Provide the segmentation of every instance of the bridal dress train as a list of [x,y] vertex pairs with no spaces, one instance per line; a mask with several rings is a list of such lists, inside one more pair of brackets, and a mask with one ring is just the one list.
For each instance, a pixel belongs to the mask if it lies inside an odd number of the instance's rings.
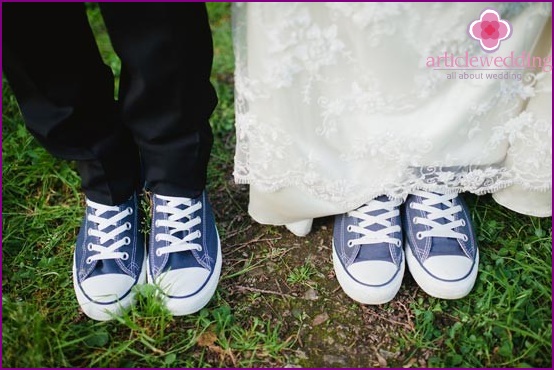
[[[306,234],[313,218],[348,212],[380,195],[403,199],[417,189],[440,192],[492,193],[497,202],[517,212],[538,216],[551,216],[551,114],[551,3],[245,3],[233,5],[234,29],[237,139],[234,174],[236,182],[250,184],[249,212],[256,222],[287,226],[298,234]],[[479,42],[468,35],[468,25],[479,17],[483,9],[493,7],[511,25],[511,35],[492,53],[483,51]],[[501,68],[484,64],[478,69],[448,66],[449,57],[486,59],[500,57],[507,61]],[[523,64],[526,57],[535,58],[535,65],[515,65],[518,56]]]

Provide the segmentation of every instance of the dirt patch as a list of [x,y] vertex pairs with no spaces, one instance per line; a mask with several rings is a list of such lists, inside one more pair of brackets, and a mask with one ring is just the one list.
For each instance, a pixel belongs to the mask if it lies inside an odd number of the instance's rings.
[[419,290],[407,272],[400,292],[392,302],[378,306],[365,306],[357,303],[343,293],[334,275],[331,253],[333,218],[329,217],[315,220],[312,232],[305,238],[296,237],[283,227],[266,226],[255,223],[247,214],[248,198],[248,187],[235,185],[227,168],[229,178],[210,194],[222,236],[224,260],[221,288],[238,317],[261,317],[279,327],[280,339],[292,341],[294,345],[289,357],[291,363],[282,365],[309,367],[346,367],[425,366],[428,355],[422,350],[416,349],[408,355],[397,351],[406,333],[415,331],[413,311],[409,307]]

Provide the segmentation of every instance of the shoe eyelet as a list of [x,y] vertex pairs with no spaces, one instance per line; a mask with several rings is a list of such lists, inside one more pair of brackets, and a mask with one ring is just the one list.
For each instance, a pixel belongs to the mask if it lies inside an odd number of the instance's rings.
[[129,208],[128,206],[127,211],[129,215],[133,214],[133,210],[130,206]]
[[90,264],[94,261],[91,260],[93,259],[89,257],[89,258],[86,259],[86,263],[89,264]]
[[395,243],[396,247],[401,247],[401,241],[400,240],[396,240]]
[[93,247],[92,243],[88,243],[87,247],[88,251],[93,251]]
[[201,231],[199,230],[197,230],[196,235],[197,238],[200,238],[202,235]]
[[422,240],[424,237],[423,238],[423,234],[422,232],[418,232],[416,235],[416,237],[418,240]]
[[416,209],[414,207],[414,203],[412,202],[410,203],[409,204],[409,208],[412,209]]
[[352,241],[350,239],[347,243],[347,246],[350,248],[352,248],[354,245]]
[[162,255],[161,251],[159,250],[161,249],[157,249],[155,253],[157,257],[161,257]]
[[352,225],[348,225],[347,227],[347,231],[350,232],[352,232]]
[[467,242],[468,240],[468,236],[464,234],[463,233],[462,240],[462,241]]
[[87,235],[89,235],[90,237],[92,229],[90,228],[88,228],[87,231]]
[[123,260],[128,260],[129,256],[130,255],[126,252],[124,252],[121,258]]
[[129,237],[125,237],[123,240],[125,244],[126,245],[130,245],[131,243],[131,239]]
[[132,226],[130,222],[126,222],[125,225],[126,226],[126,230],[130,230]]
[[418,218],[416,217],[415,216],[412,220],[413,224],[418,224]]
[[462,227],[466,226],[466,223],[464,219],[461,219],[461,225]]
[[156,220],[154,223],[155,228],[156,227],[159,227],[159,220]]
[[160,240],[159,235],[155,235],[154,240],[157,242],[161,241]]

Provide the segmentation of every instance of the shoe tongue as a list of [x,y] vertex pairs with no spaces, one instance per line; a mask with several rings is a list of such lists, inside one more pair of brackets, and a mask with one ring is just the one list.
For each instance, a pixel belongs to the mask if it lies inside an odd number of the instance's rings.
[[[172,270],[173,269],[185,268],[194,267],[205,267],[200,264],[192,250],[186,250],[188,251],[174,252],[169,254],[168,262],[166,266],[170,266]],[[172,234],[174,236],[180,239],[184,239],[189,234],[196,231],[200,226],[199,224],[191,229],[186,230],[182,231],[178,231]],[[190,214],[178,220],[179,222],[186,223],[196,216],[194,214]],[[189,209],[189,205],[181,204],[175,207],[181,210]],[[192,243],[199,242],[200,238],[192,241]],[[190,205],[191,206],[195,204],[194,200]]]
[[104,260],[100,260],[96,261],[96,264],[94,270],[90,273],[89,277],[103,275],[111,273],[121,273],[121,270],[117,263],[115,259],[108,259]]
[[[174,236],[180,239],[184,238],[192,232],[194,232],[198,226],[196,226],[191,229],[186,230],[182,231],[178,231],[172,234]],[[189,222],[196,215],[192,214],[190,214],[178,220],[178,222],[185,223]],[[182,210],[189,208],[190,207],[184,204],[181,204],[174,208],[176,208]],[[193,205],[192,203],[191,206]]]
[[[465,256],[465,254],[459,243],[458,239],[454,238],[436,237],[432,237],[432,245],[429,256],[456,255]],[[449,208],[448,206],[441,202],[441,203],[434,205],[435,208],[442,210]],[[444,218],[440,218],[435,220],[437,223],[444,224],[452,222]],[[453,203],[452,207],[455,207],[457,204],[457,199],[455,198],[450,201]],[[455,214],[455,219],[457,219]]]
[[[390,250],[390,244],[383,242],[378,244],[369,244],[360,246],[360,250],[356,258],[355,262],[358,262],[368,260],[373,260],[392,261]],[[366,228],[373,231],[377,231],[386,228],[382,225],[374,224]],[[380,212],[380,210],[375,212]]]
[[458,240],[454,238],[433,237],[431,249],[428,257],[436,256],[449,255],[456,255],[465,256],[464,252],[460,245]]
[[[377,244],[373,244],[365,245],[360,246],[360,250],[354,262],[360,262],[368,260],[392,261],[389,243],[381,243]],[[384,226],[376,223],[367,227],[368,230],[375,231],[381,230],[387,227]],[[385,209],[380,209],[366,213],[373,216],[377,216],[384,213],[389,211]],[[383,202],[389,201],[389,199],[386,195],[382,195],[374,199]]]
[[391,257],[390,247],[388,243],[382,243],[376,244],[364,245],[360,246],[360,250],[357,256],[353,262],[361,262],[369,260],[392,261],[392,255]]
[[172,269],[188,268],[193,267],[200,267],[205,268],[198,261],[194,255],[192,251],[184,251],[171,253],[169,255],[168,261],[166,265]]
[[388,196],[384,195],[381,195],[373,199],[381,202],[388,202],[390,200]]
[[[366,213],[369,215],[374,216],[378,216],[385,213],[390,212],[386,209],[383,208],[372,211]],[[380,230],[384,228],[385,228],[385,226],[378,224],[373,224],[366,228],[373,231],[375,231]],[[381,202],[385,202],[389,201],[389,199],[386,195],[382,195],[374,199]]]
[[[117,263],[117,259],[105,259],[96,261],[94,270],[90,274],[90,276],[102,275],[110,273],[120,273],[121,269]],[[109,233],[129,220],[127,217],[125,217],[114,225],[110,225],[102,230],[102,232]],[[113,217],[125,209],[125,203],[119,210],[115,211],[110,210],[103,213],[100,217],[105,219],[109,219]],[[110,245],[116,242],[112,239],[108,240],[103,244],[100,243],[100,237],[95,237],[92,239],[95,244],[104,245],[102,246]],[[120,234],[117,240],[119,240],[125,236]],[[117,250],[122,251],[125,249],[122,247]],[[92,212],[96,215],[98,215],[96,211]]]
[[[127,217],[124,217],[123,219],[114,224],[111,224],[102,230],[100,231],[107,233],[109,233],[119,226],[127,221]],[[106,220],[111,218],[117,215],[122,210],[117,210],[119,211],[107,211],[100,215],[99,217],[101,217]],[[99,242],[99,238],[97,238],[97,242]]]

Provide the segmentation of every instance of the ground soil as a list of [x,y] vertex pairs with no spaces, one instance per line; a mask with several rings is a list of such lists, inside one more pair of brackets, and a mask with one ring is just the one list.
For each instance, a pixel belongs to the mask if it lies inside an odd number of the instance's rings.
[[[343,293],[334,275],[331,253],[333,217],[315,219],[311,234],[302,238],[295,236],[282,226],[266,226],[254,222],[247,213],[248,203],[248,186],[233,183],[231,168],[219,168],[228,176],[217,189],[211,191],[211,197],[222,236],[224,259],[223,274],[221,286],[230,304],[241,311],[241,315],[262,317],[280,327],[280,339],[294,341],[290,355],[291,362],[288,366],[324,367],[425,366],[430,350],[414,349],[401,353],[398,349],[406,335],[415,331],[413,314],[409,303],[423,295],[407,271],[400,292],[391,303],[378,306],[367,306],[356,303]],[[306,267],[310,273],[309,278],[299,282],[292,282],[289,278],[293,270]],[[242,270],[247,271],[237,276],[232,275]]]

